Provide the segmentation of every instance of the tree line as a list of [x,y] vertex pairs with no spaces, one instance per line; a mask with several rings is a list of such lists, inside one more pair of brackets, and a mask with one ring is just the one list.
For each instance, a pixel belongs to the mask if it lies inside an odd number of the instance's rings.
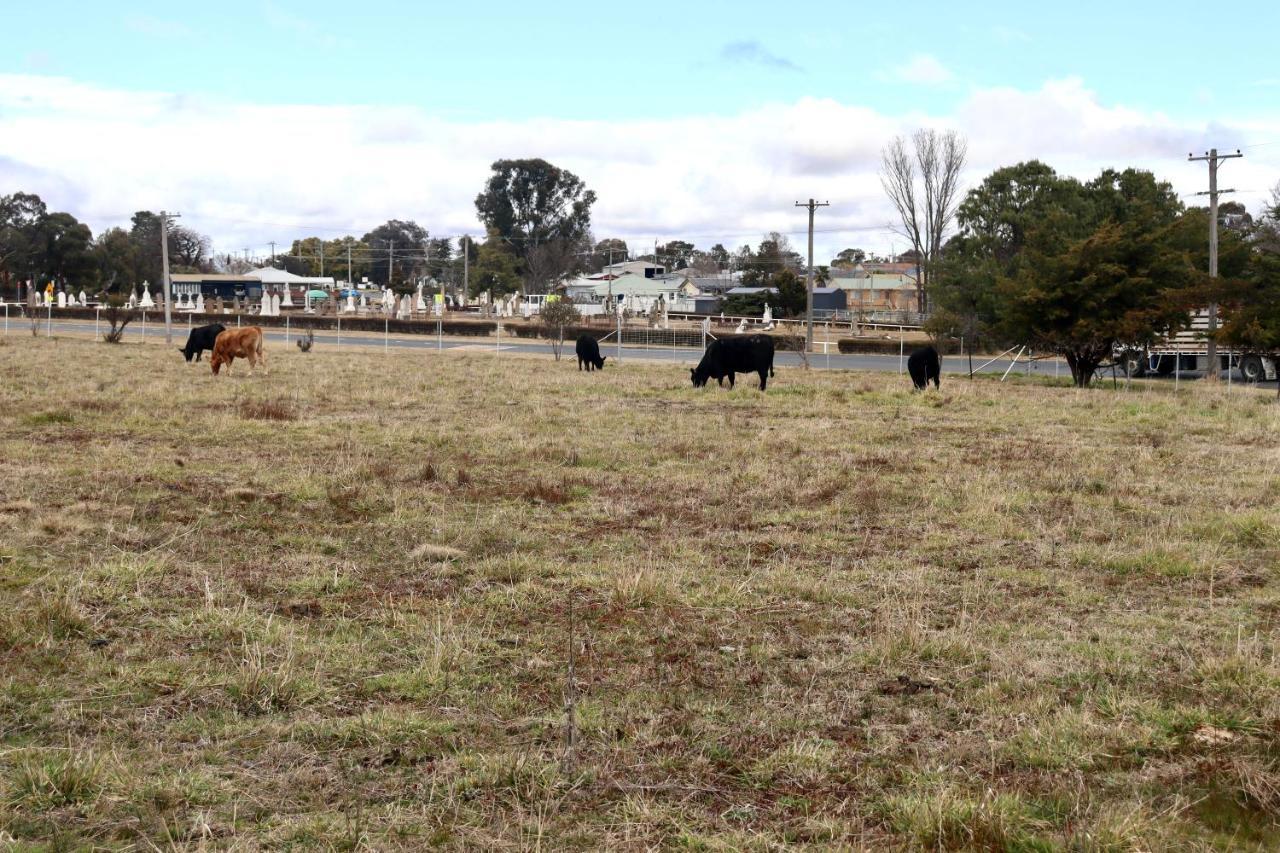
[[1216,300],[1221,306],[1220,343],[1263,354],[1280,350],[1280,185],[1257,223],[1238,203],[1220,207],[1219,279],[1208,278],[1208,209],[1184,206],[1170,185],[1143,169],[1105,170],[1088,182],[1059,174],[1046,163],[1032,161],[998,169],[966,194],[956,210],[957,232],[941,246],[925,272],[932,311],[927,328],[937,336],[965,337],[970,346],[1004,347],[1024,344],[1065,357],[1077,385],[1088,385],[1097,371],[1122,347],[1142,348],[1189,325],[1192,312]]

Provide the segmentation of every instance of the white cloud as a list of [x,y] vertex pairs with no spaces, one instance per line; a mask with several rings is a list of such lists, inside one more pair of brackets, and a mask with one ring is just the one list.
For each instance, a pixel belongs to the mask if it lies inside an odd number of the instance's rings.
[[936,58],[926,54],[917,54],[912,56],[908,62],[893,69],[893,76],[897,79],[916,84],[935,86],[952,82],[956,76]]
[[[848,245],[886,252],[894,240],[887,228],[891,214],[878,181],[879,152],[889,139],[920,126],[955,127],[969,138],[969,186],[999,166],[1039,157],[1065,173],[1089,178],[1106,165],[1150,168],[1186,194],[1204,189],[1204,169],[1185,162],[1186,151],[1235,147],[1280,138],[1280,113],[1242,123],[1203,126],[1180,123],[1158,113],[1105,105],[1077,79],[1053,81],[1036,90],[994,89],[972,91],[949,115],[887,114],[857,105],[817,99],[766,105],[731,116],[609,121],[446,121],[417,108],[248,104],[167,92],[124,92],[46,76],[0,75],[0,192],[30,191],[88,221],[95,230],[123,223],[138,209],[181,211],[184,224],[211,235],[219,249],[259,248],[307,235],[361,234],[389,218],[413,218],[436,235],[481,234],[472,203],[496,158],[541,156],[578,174],[600,196],[592,216],[596,236],[621,236],[637,247],[672,238],[690,239],[699,245],[756,243],[770,229],[802,237],[806,217],[792,203],[813,196],[833,203],[819,214],[818,255],[823,261]],[[1256,191],[1235,196],[1254,209],[1279,176],[1274,167],[1248,157],[1230,162],[1231,185]]]

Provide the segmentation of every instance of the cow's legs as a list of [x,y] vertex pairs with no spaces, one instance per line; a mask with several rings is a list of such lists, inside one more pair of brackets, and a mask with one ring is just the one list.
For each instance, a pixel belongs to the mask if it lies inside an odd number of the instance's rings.
[[766,388],[766,386],[768,371],[767,369],[761,369],[759,372],[760,383],[759,384],[759,390],[763,392]]

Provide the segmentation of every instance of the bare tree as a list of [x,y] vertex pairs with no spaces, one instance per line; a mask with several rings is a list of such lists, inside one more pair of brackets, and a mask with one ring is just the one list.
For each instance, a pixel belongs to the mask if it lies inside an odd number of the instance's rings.
[[574,244],[565,240],[551,240],[530,249],[526,257],[525,280],[526,293],[536,294],[547,293],[555,283],[574,270],[581,263]]
[[916,256],[916,274],[919,311],[927,309],[926,277],[940,257],[944,234],[954,217],[959,201],[959,179],[967,157],[967,142],[954,130],[942,132],[932,129],[921,129],[912,134],[910,148],[904,137],[895,137],[882,152],[881,181],[902,222],[896,230],[910,241]]

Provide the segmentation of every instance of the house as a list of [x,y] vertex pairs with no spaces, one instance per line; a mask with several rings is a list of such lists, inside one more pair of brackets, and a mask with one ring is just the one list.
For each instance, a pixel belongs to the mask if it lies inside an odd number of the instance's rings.
[[336,286],[334,277],[320,276],[316,277],[296,275],[282,269],[269,266],[251,271],[248,275],[258,278],[268,292],[283,292],[287,288],[300,299],[308,291],[313,289],[324,290],[331,290]]
[[864,265],[859,265],[852,270],[830,270],[828,284],[832,287],[846,292],[847,306],[844,310],[863,312],[886,310],[915,310],[918,291],[914,276],[903,272],[869,272]]
[[253,274],[242,275],[202,273],[186,274],[170,274],[172,292],[175,297],[194,299],[197,295],[207,299],[218,298],[229,300],[255,301],[261,298],[263,286],[262,280]]

